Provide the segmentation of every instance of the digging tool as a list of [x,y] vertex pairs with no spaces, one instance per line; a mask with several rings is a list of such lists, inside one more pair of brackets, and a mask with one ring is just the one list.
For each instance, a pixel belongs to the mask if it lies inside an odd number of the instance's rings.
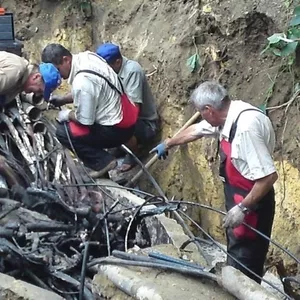
[[[173,137],[174,137],[180,133],[195,122],[199,117],[200,116],[200,112],[196,112],[179,130],[175,133]],[[139,179],[143,173],[143,170],[141,170],[124,186],[134,186],[135,184]],[[145,168],[148,169],[156,162],[158,158],[157,154],[156,154],[145,164]]]

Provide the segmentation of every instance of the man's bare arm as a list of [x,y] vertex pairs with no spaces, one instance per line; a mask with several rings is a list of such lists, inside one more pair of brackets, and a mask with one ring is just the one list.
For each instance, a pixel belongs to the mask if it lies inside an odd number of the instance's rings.
[[203,136],[199,135],[197,128],[197,124],[193,124],[175,136],[169,139],[166,139],[165,142],[166,145],[168,149],[169,149],[175,146],[180,145],[186,144],[201,138]]
[[275,172],[267,176],[257,180],[256,181],[252,189],[242,202],[242,204],[246,207],[250,209],[256,205],[271,189],[273,185],[276,181],[278,179],[278,175],[277,172]]
[[69,93],[67,94],[63,96],[62,95],[62,100],[61,100],[63,104],[61,105],[69,104],[73,103],[73,100],[72,93]]

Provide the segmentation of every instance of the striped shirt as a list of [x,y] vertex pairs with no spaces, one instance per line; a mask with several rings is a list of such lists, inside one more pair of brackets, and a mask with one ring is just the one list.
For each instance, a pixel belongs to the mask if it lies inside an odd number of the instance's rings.
[[94,53],[87,51],[72,56],[72,66],[68,81],[72,86],[71,90],[74,102],[75,115],[78,122],[84,125],[91,125],[95,123],[107,126],[112,126],[119,123],[123,117],[121,103],[121,97],[116,91],[112,89],[104,79],[96,75],[84,72],[77,74],[80,70],[90,70],[100,74],[106,78],[121,91],[122,90],[117,76],[113,70],[101,57]]

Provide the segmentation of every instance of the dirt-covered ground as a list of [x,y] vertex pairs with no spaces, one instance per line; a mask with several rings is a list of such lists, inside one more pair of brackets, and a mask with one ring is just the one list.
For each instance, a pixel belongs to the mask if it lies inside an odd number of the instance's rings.
[[[40,60],[40,51],[50,41],[63,43],[75,53],[82,50],[95,50],[96,46],[102,42],[110,41],[120,44],[124,55],[137,60],[144,66],[156,98],[163,126],[162,137],[166,137],[177,131],[194,112],[188,103],[189,94],[200,82],[211,79],[218,80],[228,88],[233,99],[240,99],[248,101],[258,106],[266,102],[268,107],[279,106],[291,99],[297,79],[297,70],[271,55],[259,53],[266,47],[266,38],[276,32],[282,32],[287,26],[296,1],[266,0],[223,0],[205,1],[185,0],[181,1],[167,0],[114,0],[108,1],[94,0],[90,2],[81,0],[3,0],[0,4],[15,14],[17,37],[25,42],[25,53],[32,61]],[[298,98],[288,108],[280,107],[269,111],[277,136],[277,145],[275,154],[280,178],[276,186],[277,208],[273,237],[300,257],[300,249],[298,243],[300,236],[300,184],[299,180],[300,154],[298,131],[299,109]],[[223,195],[221,185],[216,175],[217,165],[214,142],[200,142],[173,152],[167,161],[156,165],[152,170],[158,180],[168,195],[200,202],[223,208]],[[194,210],[193,214],[209,232],[219,239],[223,239],[223,230],[220,225],[220,218],[214,214],[206,212],[199,213]],[[186,64],[188,57],[199,52],[201,67],[192,74]],[[295,265],[288,261],[291,269],[296,269]],[[149,188],[144,180],[143,185]]]

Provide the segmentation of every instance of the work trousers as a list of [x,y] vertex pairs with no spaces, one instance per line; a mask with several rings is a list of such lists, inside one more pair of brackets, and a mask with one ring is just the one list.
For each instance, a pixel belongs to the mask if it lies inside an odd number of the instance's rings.
[[[114,158],[114,157],[103,149],[118,147],[127,142],[133,135],[135,126],[127,128],[120,128],[116,126],[104,126],[99,124],[95,124],[89,127],[89,133],[79,136],[73,135],[71,131],[68,123],[57,124],[56,136],[63,145],[71,150],[73,146],[78,156],[88,168],[99,171],[108,165]],[[70,144],[71,141],[72,147]]]
[[[227,242],[227,249],[228,253],[252,271],[261,277],[263,276],[263,269],[269,245],[269,241],[265,238],[242,225],[239,227],[244,227],[245,236],[237,236],[233,229],[229,228],[226,230]],[[256,227],[254,224],[252,227],[259,231],[269,238],[271,234],[275,210],[274,189],[271,190],[260,202],[255,212],[257,219]],[[261,283],[261,279],[251,273],[229,256],[227,256],[227,264],[241,271],[250,278],[259,283]],[[231,205],[226,209],[228,210],[233,206]]]

